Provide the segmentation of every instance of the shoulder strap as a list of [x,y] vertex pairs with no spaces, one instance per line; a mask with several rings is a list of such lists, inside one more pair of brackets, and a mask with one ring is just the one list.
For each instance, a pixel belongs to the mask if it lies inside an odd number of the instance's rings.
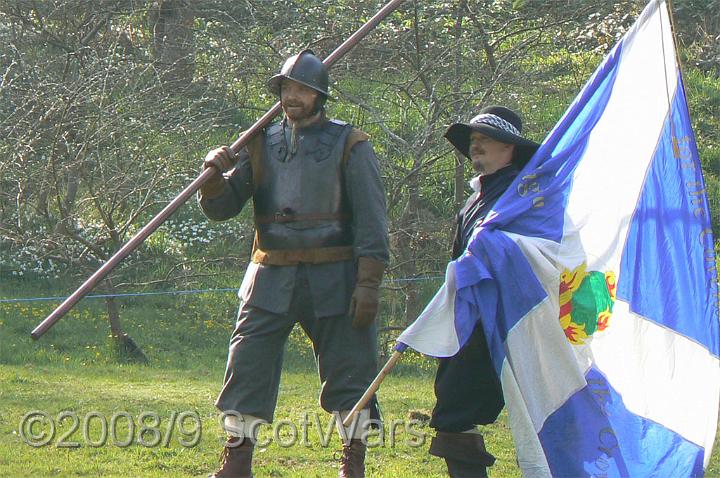
[[[253,178],[253,184],[256,186],[262,178],[262,165],[263,143],[262,137],[264,133],[259,133],[250,140],[246,146],[249,154]],[[343,156],[342,161],[344,166],[349,159],[351,150],[356,144],[371,139],[368,134],[357,128],[353,127],[347,138],[343,152]],[[265,134],[269,135],[276,132],[273,128],[278,125],[274,124],[266,129]],[[337,122],[344,126],[346,123]]]
[[347,138],[345,146],[343,153],[343,166],[346,165],[349,159],[352,148],[358,143],[364,141],[368,141],[370,137],[368,134],[359,129],[353,127]]
[[267,130],[258,133],[252,138],[249,141],[245,146],[248,152],[252,173],[253,186],[255,189],[262,179],[262,169],[263,137],[267,132]]

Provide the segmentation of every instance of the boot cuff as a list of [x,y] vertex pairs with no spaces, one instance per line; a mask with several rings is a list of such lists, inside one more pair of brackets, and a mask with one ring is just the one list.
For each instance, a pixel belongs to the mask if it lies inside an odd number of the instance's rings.
[[495,457],[486,450],[482,435],[475,433],[460,433],[438,432],[432,440],[429,451],[430,454],[438,457],[470,463],[475,463],[487,466],[492,466],[495,461]]

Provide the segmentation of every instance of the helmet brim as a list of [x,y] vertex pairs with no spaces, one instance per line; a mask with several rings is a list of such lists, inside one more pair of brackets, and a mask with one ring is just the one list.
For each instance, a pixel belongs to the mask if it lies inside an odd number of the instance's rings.
[[317,92],[322,95],[329,100],[335,100],[327,92],[315,86],[297,79],[288,77],[287,75],[281,74],[277,74],[272,77],[268,80],[267,85],[269,91],[276,96],[280,97],[281,88],[281,84],[283,80],[290,80],[300,84],[309,88]]

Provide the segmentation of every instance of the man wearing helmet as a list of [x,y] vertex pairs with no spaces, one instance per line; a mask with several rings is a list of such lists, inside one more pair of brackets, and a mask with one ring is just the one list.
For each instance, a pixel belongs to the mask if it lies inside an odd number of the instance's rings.
[[[240,304],[236,326],[231,338],[224,384],[216,401],[229,436],[223,451],[223,464],[213,477],[252,477],[251,462],[259,425],[272,422],[276,405],[284,345],[295,323],[299,323],[312,342],[321,381],[320,405],[327,411],[346,416],[376,375],[376,327],[374,321],[378,307],[378,290],[389,255],[385,198],[376,157],[366,134],[345,123],[326,118],[324,105],[328,97],[328,75],[324,64],[308,49],[286,60],[279,74],[269,79],[269,90],[279,96],[285,118],[268,126],[235,156],[228,146],[209,151],[203,166],[217,171],[199,190],[199,202],[207,218],[223,221],[237,215],[252,196],[256,234],[252,257],[239,292]],[[363,410],[351,428],[338,427],[344,442],[340,470],[340,477],[363,477],[366,444],[360,439],[377,412],[374,400],[370,408]]]

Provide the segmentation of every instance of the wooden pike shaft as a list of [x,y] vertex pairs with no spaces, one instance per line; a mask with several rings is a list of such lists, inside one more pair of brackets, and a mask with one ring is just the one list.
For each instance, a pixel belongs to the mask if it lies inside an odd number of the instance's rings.
[[375,393],[379,388],[385,378],[402,356],[402,351],[395,350],[389,359],[365,392],[343,421],[343,426],[348,427],[350,426],[358,412],[363,409],[372,398]]
[[[108,260],[31,332],[32,338],[37,340],[100,282],[125,258],[143,242],[205,183],[214,173],[212,169],[206,169],[158,214]],[[400,6],[404,0],[391,0],[369,20],[331,53],[323,62],[328,68],[355,46],[386,17]],[[281,108],[280,102],[278,102],[247,130],[230,146],[235,152],[239,151],[280,112]]]

